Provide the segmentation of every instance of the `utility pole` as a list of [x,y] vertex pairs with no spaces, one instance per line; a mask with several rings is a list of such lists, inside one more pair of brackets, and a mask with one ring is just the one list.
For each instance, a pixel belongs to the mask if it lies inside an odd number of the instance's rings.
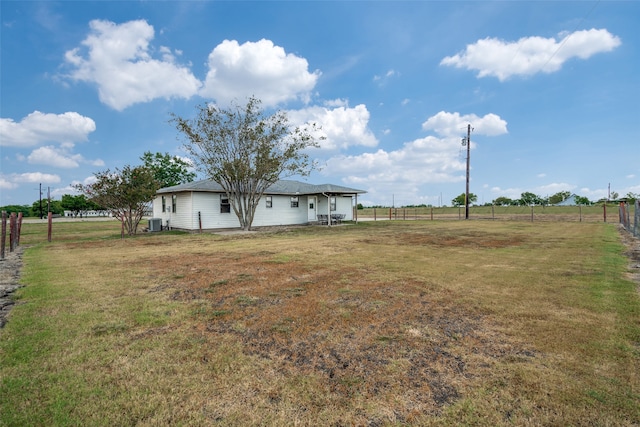
[[465,219],[469,219],[469,193],[470,171],[470,140],[471,124],[468,124],[467,129],[467,137],[462,139],[462,145],[467,147],[466,166],[466,182],[465,203]]
[[39,205],[40,215],[40,219],[43,219],[43,215],[42,200],[42,185],[40,182],[39,189]]

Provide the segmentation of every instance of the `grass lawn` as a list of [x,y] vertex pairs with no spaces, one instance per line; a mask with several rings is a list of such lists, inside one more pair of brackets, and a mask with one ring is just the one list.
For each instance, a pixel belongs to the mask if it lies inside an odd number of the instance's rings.
[[246,426],[254,425],[367,426],[402,425],[579,425],[628,426],[640,424],[640,301],[637,285],[624,277],[629,267],[616,225],[592,222],[440,221],[383,221],[333,227],[304,227],[236,235],[157,233],[121,239],[118,222],[54,224],[53,243],[47,243],[46,224],[23,224],[21,244],[26,248],[18,301],[0,335],[0,425],[155,426],[159,425]]

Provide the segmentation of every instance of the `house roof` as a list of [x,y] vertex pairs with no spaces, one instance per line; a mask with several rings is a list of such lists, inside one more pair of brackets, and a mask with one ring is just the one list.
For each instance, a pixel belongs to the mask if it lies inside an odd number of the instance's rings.
[[573,206],[577,205],[577,203],[576,199],[577,195],[575,194],[571,194],[571,195],[561,202],[556,204],[556,206]]
[[[324,193],[329,194],[362,194],[367,191],[331,184],[322,184],[318,185],[291,180],[279,180],[267,188],[265,194],[299,195],[318,194]],[[212,192],[219,193],[224,191],[221,185],[214,181],[207,179],[163,188],[158,190],[157,194],[185,192]]]

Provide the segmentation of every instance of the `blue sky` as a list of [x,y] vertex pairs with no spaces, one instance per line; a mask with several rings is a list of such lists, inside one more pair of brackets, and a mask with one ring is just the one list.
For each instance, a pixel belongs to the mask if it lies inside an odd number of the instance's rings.
[[518,198],[523,191],[548,196],[566,190],[596,200],[614,191],[621,195],[640,192],[639,74],[640,70],[640,2],[632,1],[441,1],[317,1],[249,2],[143,1],[1,1],[0,130],[0,205],[30,204],[39,198],[39,184],[55,198],[74,193],[73,183],[89,183],[95,172],[139,163],[145,150],[185,157],[180,136],[169,123],[170,113],[192,118],[196,105],[209,101],[223,106],[233,100],[243,103],[251,94],[261,99],[265,108],[285,110],[293,125],[316,121],[327,139],[309,153],[323,167],[305,179],[312,183],[334,183],[368,191],[358,199],[366,205],[451,204],[451,199],[465,191],[466,149],[460,144],[468,123],[472,125],[470,189],[482,204],[501,196]]

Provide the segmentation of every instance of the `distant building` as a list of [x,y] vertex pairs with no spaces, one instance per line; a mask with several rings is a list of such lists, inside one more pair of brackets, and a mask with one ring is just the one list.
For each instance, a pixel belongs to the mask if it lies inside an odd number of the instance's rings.
[[555,206],[578,206],[577,199],[575,198],[579,197],[575,194],[571,194],[571,195],[561,202],[556,204]]

